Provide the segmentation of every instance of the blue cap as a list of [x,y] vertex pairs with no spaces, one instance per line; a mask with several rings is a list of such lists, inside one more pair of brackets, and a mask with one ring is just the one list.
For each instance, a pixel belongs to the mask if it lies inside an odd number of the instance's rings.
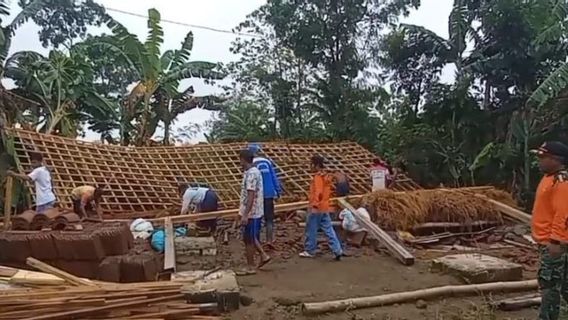
[[259,152],[261,149],[261,145],[257,143],[250,143],[247,148],[248,148],[248,150],[255,154]]

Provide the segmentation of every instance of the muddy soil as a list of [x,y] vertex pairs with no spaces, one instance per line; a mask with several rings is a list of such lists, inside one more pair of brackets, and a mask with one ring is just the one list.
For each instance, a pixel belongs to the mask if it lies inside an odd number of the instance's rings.
[[[536,310],[529,309],[514,313],[492,313],[484,307],[483,297],[471,297],[456,299],[442,299],[420,303],[412,303],[311,317],[302,315],[299,305],[303,302],[315,302],[353,297],[377,295],[452,284],[462,284],[456,278],[446,275],[429,272],[428,261],[419,260],[414,266],[406,267],[387,254],[371,252],[367,249],[351,250],[354,255],[339,262],[333,261],[330,254],[322,254],[314,259],[306,259],[295,256],[283,258],[276,254],[273,262],[256,275],[242,277],[238,280],[244,294],[254,299],[254,303],[229,315],[228,319],[251,320],[320,319],[328,320],[351,319],[363,320],[402,319],[414,320],[423,319],[474,319],[478,320],[491,319],[536,319]],[[222,248],[220,253],[231,260],[224,260],[234,268],[242,267],[244,261],[242,257],[243,247],[238,241],[232,241],[229,245]]]

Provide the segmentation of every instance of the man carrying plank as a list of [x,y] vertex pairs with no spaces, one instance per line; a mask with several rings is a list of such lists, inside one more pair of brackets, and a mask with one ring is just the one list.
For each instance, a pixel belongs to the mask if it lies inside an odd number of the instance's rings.
[[559,317],[561,298],[568,299],[568,280],[565,276],[568,272],[568,175],[566,164],[568,160],[568,147],[560,142],[553,141],[545,143],[536,150],[532,150],[538,157],[540,170],[545,174],[537,188],[533,211],[532,225],[531,226],[533,239],[538,243],[540,255],[540,268],[538,274],[538,280],[542,295],[542,300],[538,320],[557,320]]

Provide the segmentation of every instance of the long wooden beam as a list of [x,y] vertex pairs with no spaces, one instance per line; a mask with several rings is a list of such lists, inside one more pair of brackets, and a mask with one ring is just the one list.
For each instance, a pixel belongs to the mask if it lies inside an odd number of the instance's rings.
[[313,315],[350,310],[404,303],[421,299],[426,300],[441,297],[452,297],[460,295],[478,295],[483,293],[498,292],[506,292],[527,291],[534,290],[538,288],[537,280],[526,280],[528,281],[502,282],[467,285],[453,285],[403,292],[385,294],[376,296],[352,298],[348,299],[313,303],[305,303],[302,305],[303,313]]
[[494,205],[501,213],[514,220],[522,223],[529,224],[531,223],[531,215],[528,214],[522,211],[490,198],[484,195],[480,194],[475,194],[476,197],[483,199]]
[[385,245],[391,254],[405,265],[410,265],[414,264],[415,259],[413,255],[409,252],[400,244],[393,239],[383,230],[377,225],[362,215],[350,204],[344,199],[339,199],[338,202],[342,207],[352,212],[358,224],[362,227],[372,236],[381,242],[381,244]]

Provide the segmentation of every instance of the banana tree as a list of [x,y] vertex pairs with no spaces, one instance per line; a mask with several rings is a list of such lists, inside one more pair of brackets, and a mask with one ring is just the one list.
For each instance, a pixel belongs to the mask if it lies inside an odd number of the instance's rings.
[[211,111],[218,111],[222,110],[225,99],[215,96],[206,96],[200,97],[194,96],[194,90],[192,85],[182,92],[175,92],[172,96],[172,93],[165,90],[158,90],[156,94],[156,100],[153,106],[156,116],[151,123],[148,132],[155,133],[159,121],[163,121],[164,129],[163,144],[167,145],[171,143],[171,127],[179,115],[194,109],[205,109]]
[[[15,57],[8,58],[8,53],[10,48],[12,36],[17,28],[39,12],[46,4],[46,0],[34,0],[20,12],[10,21],[4,25],[5,20],[10,14],[9,5],[9,1],[5,0],[0,0],[0,80],[6,78],[10,66]],[[22,110],[20,106],[22,99],[19,99],[7,92],[2,83],[0,81],[0,91],[2,91],[2,97],[7,103],[2,104],[6,107],[0,110],[0,118],[6,125],[10,125],[17,119],[21,118]]]
[[123,139],[122,144],[128,144],[133,142],[137,145],[143,145],[153,134],[156,127],[152,122],[156,117],[158,113],[156,109],[157,94],[159,90],[166,94],[170,100],[174,100],[180,83],[183,79],[200,78],[210,80],[221,79],[225,76],[216,70],[217,64],[208,62],[196,61],[189,61],[193,44],[193,34],[189,32],[182,43],[181,48],[177,50],[169,50],[161,54],[160,48],[163,43],[163,31],[160,25],[160,13],[155,9],[149,9],[148,14],[148,24],[149,32],[146,40],[143,44],[135,35],[131,33],[122,25],[111,19],[108,24],[117,41],[104,43],[111,48],[118,49],[122,51],[127,60],[138,73],[139,79],[124,103],[126,112],[125,119],[128,123],[136,120],[135,129],[131,139]]
[[35,115],[34,128],[39,127],[40,131],[49,134],[57,132],[63,135],[73,137],[77,135],[81,123],[86,120],[89,113],[92,109],[103,110],[109,110],[108,102],[96,93],[93,84],[93,73],[87,57],[79,50],[72,48],[68,54],[54,50],[46,57],[36,53],[25,52],[16,54],[6,70],[8,75],[13,79],[18,87],[15,91],[20,95],[36,103],[35,112],[31,113]]

